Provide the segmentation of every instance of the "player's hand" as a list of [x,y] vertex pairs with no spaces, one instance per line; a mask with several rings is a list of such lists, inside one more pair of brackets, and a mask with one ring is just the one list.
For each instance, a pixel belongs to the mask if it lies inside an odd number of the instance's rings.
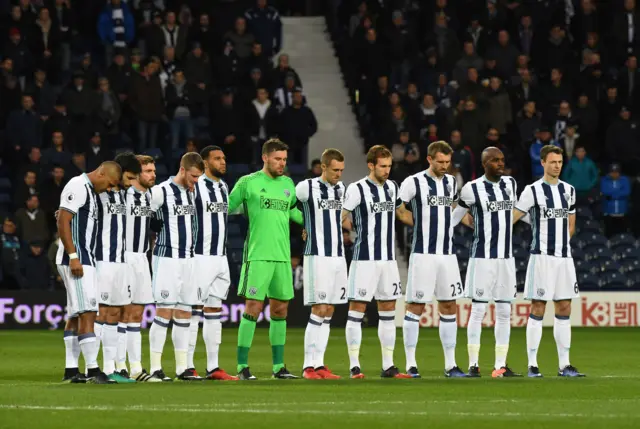
[[461,221],[462,223],[470,228],[474,229],[474,224],[472,216],[468,213],[467,212]]
[[56,221],[58,221],[60,212],[59,208],[58,210],[56,210],[54,214]]
[[307,240],[308,235],[306,229],[303,229],[302,232],[301,237],[302,235],[302,240],[305,241]]
[[83,267],[79,259],[71,259],[69,265],[73,276],[79,278],[83,277]]
[[353,231],[353,227],[352,220],[349,218],[345,218],[342,223],[342,227],[348,230],[349,231]]

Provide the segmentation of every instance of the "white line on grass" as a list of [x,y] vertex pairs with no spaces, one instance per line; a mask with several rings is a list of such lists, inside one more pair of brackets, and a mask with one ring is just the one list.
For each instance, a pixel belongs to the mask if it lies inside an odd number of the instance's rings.
[[[191,407],[169,408],[165,405],[161,407],[149,406],[127,406],[123,407],[105,406],[48,406],[5,404],[0,404],[0,409],[19,411],[33,411],[37,410],[44,411],[99,411],[112,412],[117,411],[121,412],[126,411],[138,412],[142,411],[149,412],[184,413],[228,413],[251,414],[289,414],[326,415],[326,410],[297,409],[293,410],[279,409],[221,408],[195,408]],[[445,411],[410,411],[392,410],[388,411],[376,410],[331,410],[331,414],[354,415],[419,416],[429,416],[442,415],[458,417],[475,417],[514,418],[529,417],[552,418],[600,418],[604,419],[617,418],[624,418],[639,419],[640,415],[625,414],[553,413],[493,412],[467,412]]]

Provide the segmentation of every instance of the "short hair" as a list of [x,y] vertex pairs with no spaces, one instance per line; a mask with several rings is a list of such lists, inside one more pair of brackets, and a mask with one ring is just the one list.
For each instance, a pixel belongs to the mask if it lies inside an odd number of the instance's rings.
[[182,156],[180,163],[180,166],[186,170],[190,170],[191,168],[195,168],[204,173],[204,163],[202,158],[199,153],[193,152],[189,152]]
[[321,165],[322,163],[323,162],[319,159],[313,159],[311,162],[311,166],[314,167],[316,165]]
[[373,165],[377,165],[377,160],[381,158],[391,158],[392,154],[390,150],[386,147],[382,145],[373,145],[369,150],[366,157],[367,163],[372,163]]
[[289,151],[289,146],[277,138],[273,138],[268,140],[263,144],[262,149],[262,155],[268,154],[272,152],[279,151]]
[[564,152],[560,147],[553,145],[546,145],[544,146],[543,146],[540,152],[540,157],[542,161],[546,161],[547,156],[551,153],[557,154],[563,156]]
[[220,146],[214,145],[208,145],[200,151],[200,155],[202,158],[204,160],[208,158],[211,152],[216,151],[223,151],[223,150]]
[[135,154],[132,152],[124,152],[119,154],[115,157],[114,161],[119,164],[123,172],[127,172],[132,173],[136,175],[141,173],[141,165]]
[[155,160],[152,156],[146,155],[136,155],[136,158],[142,167],[143,166],[150,164],[155,164]]
[[449,155],[453,153],[453,150],[450,145],[446,142],[441,140],[442,141],[437,141],[430,144],[427,149],[427,155],[432,158],[436,157],[437,153],[441,153],[445,155]]
[[331,161],[335,160],[338,162],[344,162],[344,156],[341,151],[337,149],[331,148],[325,150],[322,154],[321,159],[321,163],[327,166],[329,166],[331,162]]

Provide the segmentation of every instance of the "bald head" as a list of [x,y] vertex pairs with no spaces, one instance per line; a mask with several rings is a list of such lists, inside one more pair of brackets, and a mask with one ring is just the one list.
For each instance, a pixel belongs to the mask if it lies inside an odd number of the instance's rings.
[[90,179],[94,186],[95,193],[100,193],[112,188],[120,186],[122,178],[122,168],[116,161],[105,161],[97,169],[89,174]]
[[122,172],[122,168],[121,168],[120,164],[115,161],[105,161],[99,166],[98,170],[100,171],[101,170],[103,174],[114,177],[117,176],[121,176]]
[[496,147],[488,147],[481,153],[481,160],[485,173],[485,177],[492,181],[497,181],[504,174],[505,166],[505,158],[503,152]]

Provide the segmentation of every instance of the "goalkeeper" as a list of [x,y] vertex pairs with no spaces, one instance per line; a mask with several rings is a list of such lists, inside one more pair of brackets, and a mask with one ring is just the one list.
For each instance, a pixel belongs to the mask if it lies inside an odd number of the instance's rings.
[[296,208],[295,186],[292,180],[284,175],[287,158],[288,146],[277,139],[272,139],[265,142],[262,149],[263,170],[241,177],[233,189],[229,197],[229,213],[233,213],[242,206],[250,224],[244,247],[243,264],[237,293],[246,299],[245,311],[241,320],[238,334],[237,363],[238,377],[242,380],[256,380],[249,370],[248,357],[255,331],[257,319],[263,308],[265,297],[269,298],[271,318],[270,322],[269,337],[272,348],[273,370],[273,378],[288,379],[298,378],[287,370],[284,364],[284,348],[286,340],[286,320],[289,300],[294,297],[290,251],[290,219],[299,224],[303,223],[302,213]]

